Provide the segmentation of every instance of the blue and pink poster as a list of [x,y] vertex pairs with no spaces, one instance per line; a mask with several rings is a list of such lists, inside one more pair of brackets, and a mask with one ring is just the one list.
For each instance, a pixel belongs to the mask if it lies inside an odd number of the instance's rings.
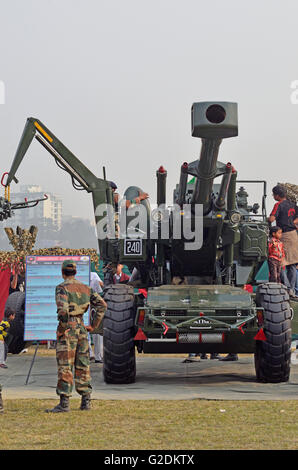
[[[64,281],[62,277],[61,270],[63,260],[70,259],[76,262],[77,266],[77,270],[76,279],[88,285],[90,284],[90,260],[89,256],[26,256],[26,291],[25,310],[24,341],[31,341],[56,340],[57,318],[57,308],[55,300],[55,290],[56,286]],[[85,312],[84,321],[86,325],[89,323],[88,316],[88,312]]]

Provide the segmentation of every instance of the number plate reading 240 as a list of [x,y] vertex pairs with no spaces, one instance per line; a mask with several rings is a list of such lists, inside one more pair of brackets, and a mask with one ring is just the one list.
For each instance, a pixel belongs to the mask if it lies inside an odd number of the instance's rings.
[[140,239],[125,239],[124,242],[124,256],[142,256],[142,240]]

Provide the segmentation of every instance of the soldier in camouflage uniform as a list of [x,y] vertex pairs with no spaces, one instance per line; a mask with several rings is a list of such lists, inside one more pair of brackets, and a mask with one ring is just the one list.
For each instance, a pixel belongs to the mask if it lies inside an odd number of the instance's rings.
[[[76,391],[82,396],[81,406],[81,410],[89,409],[92,389],[91,384],[89,349],[87,331],[91,332],[100,324],[106,308],[106,303],[99,294],[95,292],[88,286],[75,279],[76,269],[76,264],[71,260],[65,260],[62,266],[62,275],[65,281],[56,287],[56,299],[58,319],[56,355],[58,368],[58,380],[56,392],[60,397],[60,403],[54,408],[47,412],[62,412],[69,411],[69,398],[71,395],[73,387],[73,373],[72,369],[74,368],[74,378]],[[92,318],[92,325],[85,327],[83,321],[83,314],[88,310],[89,306],[96,311]]]

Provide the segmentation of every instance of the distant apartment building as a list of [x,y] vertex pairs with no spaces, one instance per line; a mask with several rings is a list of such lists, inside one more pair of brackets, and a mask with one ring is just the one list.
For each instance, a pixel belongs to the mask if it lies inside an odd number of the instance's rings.
[[[95,224],[95,220],[90,221],[89,219],[70,215],[62,215],[62,200],[60,196],[46,192],[48,199],[40,202],[33,207],[15,210],[12,217],[2,222],[2,228],[10,227],[14,230],[18,226],[24,229],[29,229],[31,225],[37,226],[38,230],[35,249],[46,248],[57,246],[65,248],[93,248],[98,249],[98,244]],[[43,198],[45,193],[42,187],[37,185],[20,186],[20,192],[15,192],[11,194],[11,203],[23,202],[25,199],[29,201]],[[3,230],[0,234],[0,250],[7,250],[12,249]]]
[[[46,193],[48,197],[47,200],[39,202],[36,206],[24,209],[15,210],[14,215],[10,223],[13,221],[14,226],[18,225],[23,228],[27,227],[28,223],[32,224],[45,225],[52,223],[55,230],[60,230],[62,225],[62,200],[60,196],[50,193]],[[14,193],[11,198],[12,202],[21,202],[27,199],[28,201],[43,198],[45,193],[41,186],[33,185],[22,185],[19,193]]]

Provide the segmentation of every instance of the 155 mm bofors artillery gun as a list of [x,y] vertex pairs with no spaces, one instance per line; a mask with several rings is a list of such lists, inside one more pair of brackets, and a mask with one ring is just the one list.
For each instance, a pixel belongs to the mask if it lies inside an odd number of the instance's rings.
[[115,215],[115,203],[109,182],[94,175],[37,119],[29,118],[7,180],[9,185],[34,136],[50,153],[61,167],[71,175],[74,187],[92,192],[100,255],[105,264],[125,263],[133,274],[128,284],[113,284],[106,287],[105,296],[108,307],[103,324],[104,360],[103,372],[106,383],[132,383],[136,376],[136,351],[147,353],[254,353],[257,379],[267,382],[282,382],[288,380],[290,372],[292,310],[287,291],[281,284],[271,283],[257,284],[256,275],[267,257],[268,227],[265,208],[266,182],[261,180],[264,190],[260,215],[257,205],[248,206],[246,190],[242,187],[236,192],[237,172],[232,164],[218,162],[218,153],[223,139],[238,136],[237,104],[226,102],[202,102],[193,104],[191,112],[192,136],[203,139],[199,159],[181,164],[180,179],[173,193],[173,204],[168,207],[166,201],[166,170],[161,166],[157,171],[157,208],[151,211],[148,200],[135,203],[141,188],[130,186],[125,192],[125,197],[134,203],[129,207],[120,204]]

